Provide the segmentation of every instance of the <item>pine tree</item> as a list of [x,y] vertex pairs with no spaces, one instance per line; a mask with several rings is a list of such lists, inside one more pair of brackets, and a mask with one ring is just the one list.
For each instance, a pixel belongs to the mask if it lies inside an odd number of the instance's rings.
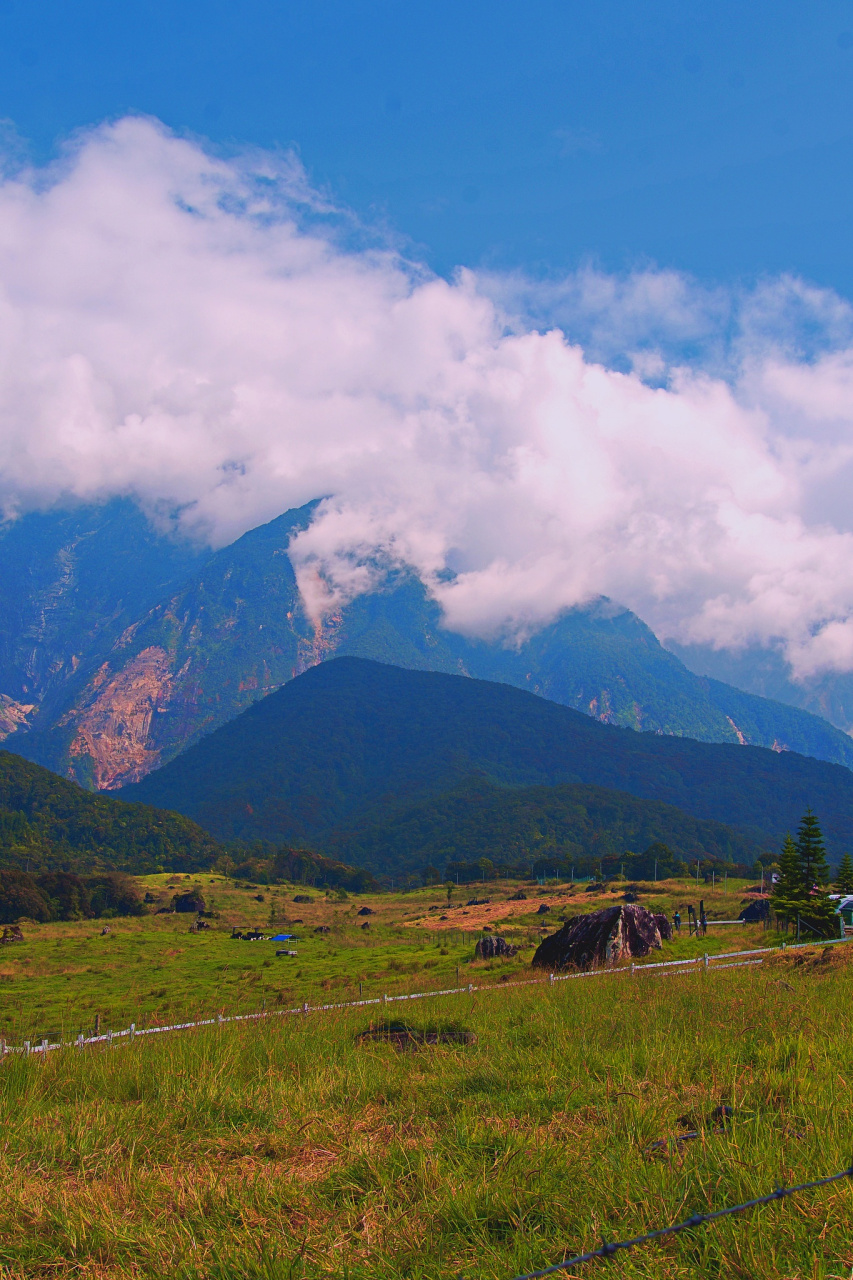
[[809,807],[801,821],[796,844],[806,890],[810,891],[814,885],[823,886],[829,883],[830,875],[822,833],[817,818]]
[[771,904],[775,912],[787,919],[795,918],[806,910],[807,890],[803,874],[799,852],[789,832],[785,837],[779,862],[779,878],[773,888]]
[[848,852],[842,855],[836,874],[835,881],[835,887],[838,892],[844,894],[853,894],[853,860]]

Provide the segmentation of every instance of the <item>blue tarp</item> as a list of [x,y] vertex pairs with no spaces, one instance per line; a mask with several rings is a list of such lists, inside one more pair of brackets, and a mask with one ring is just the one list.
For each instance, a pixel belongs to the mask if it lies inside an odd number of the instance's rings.
[[290,940],[295,936],[288,934],[282,934],[278,935],[274,935],[271,939],[273,941],[281,941]]

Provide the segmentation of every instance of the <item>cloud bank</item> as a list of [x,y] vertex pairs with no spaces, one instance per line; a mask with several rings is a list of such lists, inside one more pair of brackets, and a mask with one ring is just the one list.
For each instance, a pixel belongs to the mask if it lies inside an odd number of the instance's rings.
[[450,283],[361,237],[353,221],[312,189],[293,158],[260,155],[223,159],[145,119],[129,118],[86,135],[50,170],[18,171],[0,184],[0,501],[7,515],[60,502],[129,494],[217,546],[291,506],[328,494],[315,522],[291,547],[305,600],[318,613],[374,586],[386,564],[410,564],[440,601],[449,627],[477,635],[523,634],[602,592],[632,607],[663,636],[726,647],[758,642],[781,644],[796,673],[853,669],[853,319],[846,301],[796,280],[770,281],[750,290],[705,289],[671,272],[646,271],[618,279],[590,270],[548,285],[462,272]]

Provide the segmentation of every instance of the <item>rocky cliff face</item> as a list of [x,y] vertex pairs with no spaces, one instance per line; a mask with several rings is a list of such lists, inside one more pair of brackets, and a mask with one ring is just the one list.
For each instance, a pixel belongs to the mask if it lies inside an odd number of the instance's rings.
[[17,702],[4,695],[0,694],[0,742],[21,728],[26,728],[29,724],[29,718],[35,709],[35,704],[26,704]]

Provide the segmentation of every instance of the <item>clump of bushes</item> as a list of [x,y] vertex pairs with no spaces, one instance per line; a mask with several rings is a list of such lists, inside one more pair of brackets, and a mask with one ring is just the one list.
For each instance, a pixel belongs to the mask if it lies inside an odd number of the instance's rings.
[[35,875],[16,869],[0,869],[0,924],[12,923],[23,917],[40,922],[145,914],[145,907],[132,878],[117,872],[82,876],[69,872],[49,872]]

